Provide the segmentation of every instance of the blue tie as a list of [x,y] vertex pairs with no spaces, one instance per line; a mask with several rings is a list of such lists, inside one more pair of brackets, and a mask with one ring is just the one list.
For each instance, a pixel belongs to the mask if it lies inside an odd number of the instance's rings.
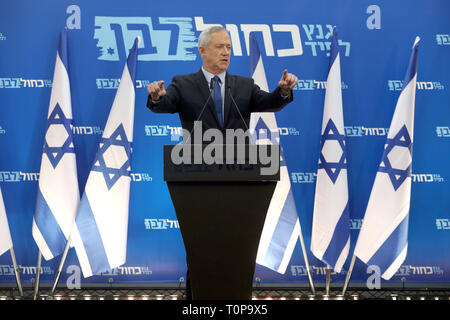
[[214,79],[213,95],[214,93],[214,102],[217,114],[221,127],[223,127],[222,105],[221,87],[220,84],[221,80],[218,76],[214,76],[213,81]]

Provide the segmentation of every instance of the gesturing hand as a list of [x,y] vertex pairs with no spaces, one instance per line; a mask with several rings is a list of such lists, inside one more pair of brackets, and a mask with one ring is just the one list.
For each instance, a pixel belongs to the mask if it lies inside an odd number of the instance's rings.
[[278,84],[281,90],[281,95],[285,96],[289,95],[290,91],[294,88],[298,81],[298,77],[293,74],[289,73],[287,69],[285,69],[281,78]]
[[148,92],[151,97],[152,101],[157,101],[163,96],[166,94],[166,90],[164,88],[164,83],[166,83],[162,80],[158,81],[155,81],[149,84],[149,85],[147,88]]

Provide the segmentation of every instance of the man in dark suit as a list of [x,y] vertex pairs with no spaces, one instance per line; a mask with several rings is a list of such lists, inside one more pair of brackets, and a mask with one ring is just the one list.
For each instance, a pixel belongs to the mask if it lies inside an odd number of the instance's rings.
[[[250,117],[252,112],[274,112],[280,110],[293,100],[293,88],[297,82],[297,77],[285,70],[277,87],[273,92],[269,93],[260,89],[251,78],[233,75],[226,72],[230,64],[231,42],[227,31],[223,27],[215,26],[203,31],[199,37],[198,48],[203,60],[203,66],[197,73],[175,76],[166,90],[164,86],[164,81],[154,81],[148,87],[148,95],[147,107],[155,113],[178,113],[184,130],[183,137],[184,142],[190,139],[191,143],[196,141],[195,137],[185,138],[185,132],[192,136],[194,132],[195,121],[201,121],[202,132],[211,129],[220,129],[224,134],[226,129],[236,129],[249,130]],[[187,299],[191,300],[189,272],[188,270],[186,283],[187,291]]]
[[183,127],[186,131],[192,133],[194,126],[194,121],[201,120],[203,132],[212,128],[221,130],[232,129],[239,129],[248,130],[251,112],[272,112],[280,110],[293,100],[292,88],[297,84],[297,77],[285,70],[277,87],[271,94],[260,89],[251,78],[233,75],[226,72],[230,63],[231,43],[227,30],[219,26],[214,26],[202,32],[199,38],[199,52],[203,60],[203,66],[198,72],[185,75],[175,76],[166,91],[163,80],[153,82],[147,87],[149,95],[147,105],[155,113],[178,113]]

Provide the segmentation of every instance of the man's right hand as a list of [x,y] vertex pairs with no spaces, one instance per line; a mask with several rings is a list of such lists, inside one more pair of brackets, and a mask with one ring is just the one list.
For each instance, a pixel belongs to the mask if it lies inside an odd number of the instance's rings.
[[147,88],[147,89],[152,101],[159,101],[161,97],[165,95],[166,94],[166,90],[164,88],[164,83],[166,83],[162,80],[158,81],[156,81],[151,83]]

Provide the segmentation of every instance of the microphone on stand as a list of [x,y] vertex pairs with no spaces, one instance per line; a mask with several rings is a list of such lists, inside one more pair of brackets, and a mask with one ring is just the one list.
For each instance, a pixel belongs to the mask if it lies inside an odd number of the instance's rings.
[[234,105],[239,114],[247,129],[249,132],[249,128],[242,115],[239,108],[236,103],[234,99],[232,94],[231,93],[231,86],[229,82],[227,85],[227,87],[228,91]]
[[200,119],[203,113],[206,106],[211,98],[213,92],[214,80],[215,79],[211,78],[210,85],[209,84],[210,92],[210,93],[199,115],[196,121],[194,121],[194,125],[192,129],[188,138],[185,143],[186,144],[188,143],[197,124],[199,119]]

